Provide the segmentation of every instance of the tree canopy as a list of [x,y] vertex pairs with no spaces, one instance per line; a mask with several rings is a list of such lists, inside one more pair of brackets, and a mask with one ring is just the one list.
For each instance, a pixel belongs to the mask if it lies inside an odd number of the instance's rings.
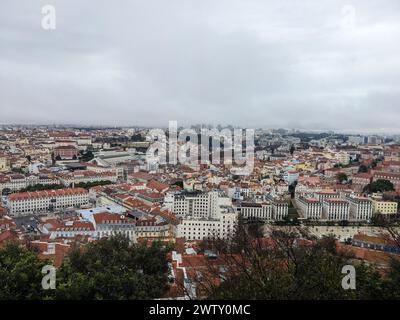
[[364,190],[366,192],[372,193],[377,192],[394,191],[395,189],[393,183],[388,180],[382,179],[378,179],[365,187]]
[[42,280],[43,274],[41,273],[42,269],[48,262],[38,259],[37,253],[32,249],[13,243],[9,243],[4,247],[0,249],[0,300],[32,300],[43,299],[47,297],[48,292],[42,289]]
[[337,174],[336,177],[337,182],[341,184],[342,183],[346,182],[348,180],[348,176],[345,173],[341,172]]
[[119,300],[124,299],[150,299],[162,297],[167,287],[168,280],[167,276],[168,268],[167,252],[169,248],[155,241],[149,246],[142,244],[130,244],[129,239],[123,236],[117,235],[112,237],[102,239],[97,242],[88,244],[83,247],[74,247],[56,273],[56,290],[44,290],[41,285],[43,276],[41,272],[43,266],[50,263],[39,259],[35,250],[17,245],[8,245],[0,251],[0,299],[23,299],[27,300],[38,299],[86,300],[105,299]]
[[[392,274],[384,278],[373,265],[369,265],[357,259],[349,252],[337,250],[335,239],[329,236],[314,240],[312,245],[308,244],[298,245],[305,234],[300,228],[287,227],[286,229],[273,231],[271,236],[270,241],[252,236],[253,232],[240,231],[240,237],[229,241],[216,240],[211,246],[218,253],[224,264],[224,271],[211,265],[209,273],[205,273],[205,278],[200,284],[211,299],[292,299],[296,300],[351,299],[382,299],[397,298],[400,291],[399,282],[400,262],[392,262]],[[342,280],[344,276],[341,269],[348,264],[354,266],[356,273],[356,290],[344,290],[342,286]],[[224,278],[220,285],[214,285],[211,278]]]
[[83,250],[77,247],[72,250],[67,261],[61,267],[59,271],[58,289],[56,291],[56,298],[65,299],[111,299],[115,300],[126,299],[148,299],[161,297],[166,289],[168,266],[167,268],[166,249],[159,243],[153,243],[149,248],[145,245],[129,245],[129,239],[122,236],[115,236],[108,239],[103,239],[96,243],[87,245]]

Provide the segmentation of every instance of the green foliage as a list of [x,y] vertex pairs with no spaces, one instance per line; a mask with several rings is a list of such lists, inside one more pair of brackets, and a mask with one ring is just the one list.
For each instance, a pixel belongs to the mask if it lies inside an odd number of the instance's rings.
[[130,139],[131,141],[138,142],[142,142],[146,141],[145,137],[144,137],[140,134],[133,134]]
[[345,173],[341,172],[337,174],[336,177],[338,183],[343,183],[347,181],[348,179],[348,177]]
[[48,185],[36,184],[37,185],[32,185],[20,190],[19,192],[30,192],[46,190],[59,189],[65,188],[64,187],[64,186],[60,184],[52,184]]
[[108,180],[100,180],[102,181],[90,182],[83,182],[75,184],[76,189],[77,188],[80,187],[82,188],[89,189],[95,186],[100,186],[112,184],[112,182]]
[[56,299],[82,299],[86,300],[99,299],[145,299],[158,298],[162,296],[166,287],[167,279],[167,268],[166,249],[161,247],[160,243],[154,243],[149,247],[142,245],[130,245],[128,239],[122,236],[115,236],[108,239],[103,239],[96,243],[87,245],[84,249],[74,248],[69,255],[69,260],[63,264],[59,271],[58,287],[56,294]]
[[391,264],[391,268],[389,273],[386,279],[384,280],[383,285],[382,293],[383,299],[388,299],[386,300],[393,299],[400,300],[400,261],[397,259],[392,259]]
[[6,246],[0,249],[0,300],[29,300],[44,299],[47,297],[48,291],[43,290],[41,284],[43,275],[41,272],[44,265],[49,264],[45,262],[47,261],[39,260],[35,251],[19,245],[11,243],[8,243]]
[[375,226],[384,227],[388,225],[389,221],[387,215],[382,214],[378,213],[372,216],[370,220],[370,223]]
[[378,179],[365,187],[364,190],[365,192],[372,193],[377,192],[394,191],[395,189],[393,183],[390,182],[390,181],[383,179]]
[[11,244],[0,250],[0,300],[11,299],[35,300],[40,299],[71,299],[75,300],[90,299],[150,299],[162,297],[167,287],[167,273],[168,269],[166,253],[170,250],[169,246],[162,246],[158,241],[149,246],[139,244],[131,245],[128,238],[117,235],[107,239],[105,238],[95,243],[89,244],[81,248],[76,247],[72,249],[68,257],[57,271],[56,290],[43,290],[41,285],[43,276],[41,272],[43,266],[50,263],[38,259],[37,252],[25,247]]
[[93,152],[90,150],[88,150],[85,154],[84,152],[80,158],[80,161],[85,162],[87,162],[93,159],[94,157]]
[[175,185],[183,189],[183,181],[179,180],[177,181],[176,181],[171,185]]
[[368,167],[364,165],[361,165],[359,168],[358,172],[361,173],[367,173],[368,171]]

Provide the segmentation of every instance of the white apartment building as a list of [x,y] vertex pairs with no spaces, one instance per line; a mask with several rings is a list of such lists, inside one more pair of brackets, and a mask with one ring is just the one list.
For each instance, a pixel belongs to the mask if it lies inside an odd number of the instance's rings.
[[88,191],[82,188],[67,188],[69,189],[50,190],[31,192],[16,193],[8,195],[7,204],[11,215],[25,215],[35,213],[56,211],[68,208],[79,207],[83,205],[87,205],[89,202],[89,198]]
[[349,203],[345,200],[337,198],[329,198],[324,200],[323,205],[323,219],[330,220],[334,220],[338,221],[345,220],[349,220],[350,207]]
[[211,191],[206,193],[200,192],[185,192],[178,194],[173,194],[175,195],[168,194],[164,200],[164,206],[169,209],[178,216],[181,217],[191,216],[195,218],[214,218],[218,213],[218,209],[220,205],[230,205],[231,201],[229,198],[221,196],[218,191]]
[[284,171],[283,177],[285,181],[286,182],[290,185],[294,183],[294,182],[298,180],[299,176],[299,172],[298,172],[295,170],[289,170],[285,172]]
[[288,215],[288,203],[284,201],[276,200],[275,199],[270,201],[264,202],[252,202],[254,203],[246,202],[242,202],[236,209],[243,219],[250,220],[257,220],[266,221],[281,220]]
[[350,163],[350,155],[346,152],[341,151],[341,152],[336,153],[335,156],[336,159],[340,164],[347,165]]
[[310,198],[298,197],[296,201],[300,209],[301,216],[304,218],[314,220],[318,220],[322,218],[323,211],[323,207],[322,202],[319,201],[315,198]]
[[276,220],[283,220],[284,218],[288,216],[288,202],[279,200],[274,200],[272,203],[273,215],[273,219]]
[[365,221],[370,220],[373,214],[373,202],[367,198],[359,197],[349,197],[349,196],[345,198],[348,202],[350,206],[350,220],[356,220],[360,221],[361,220]]
[[201,240],[213,238],[227,239],[231,235],[235,232],[235,227],[237,224],[238,219],[238,215],[232,207],[220,207],[220,211],[217,218],[195,218],[191,217],[183,218],[179,224],[178,224],[176,233],[177,237],[183,237],[187,240]]
[[121,234],[127,236],[131,241],[136,242],[136,232],[135,234],[136,225],[135,221],[126,217],[127,216],[114,213],[97,213],[93,214],[93,223],[96,230],[96,237],[99,239],[105,237],[109,237],[116,234]]
[[268,202],[258,203],[250,203],[242,202],[238,208],[237,206],[237,211],[241,216],[243,219],[250,220],[257,220],[268,221],[273,220],[274,215],[273,214],[273,208],[272,204]]
[[28,182],[24,174],[12,174],[12,175],[2,176],[0,179],[0,190],[1,192],[6,189],[10,190],[11,191],[17,191],[25,188],[28,186]]
[[30,186],[39,185],[45,185],[60,184],[60,181],[56,177],[49,175],[28,175],[26,176],[22,174],[13,174],[0,177],[0,194],[4,190],[8,190],[12,192],[21,190],[26,188]]
[[326,191],[323,191],[315,193],[315,198],[320,201],[322,202],[328,199],[340,198],[340,194],[337,192]]
[[300,213],[303,218],[318,220],[320,219],[325,220],[338,220],[336,221],[344,220],[367,221],[372,217],[373,211],[373,203],[369,198],[358,197],[344,193],[341,198],[337,197],[332,197],[333,193],[324,193],[325,196],[320,197],[324,200],[319,200],[316,198],[307,198],[303,196],[296,197],[296,202],[300,210]]

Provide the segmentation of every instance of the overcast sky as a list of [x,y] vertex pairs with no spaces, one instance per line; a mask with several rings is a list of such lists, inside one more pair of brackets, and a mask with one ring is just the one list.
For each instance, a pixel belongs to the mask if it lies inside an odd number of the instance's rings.
[[[133,125],[168,126],[168,120],[177,120],[179,125],[203,123],[240,125],[250,127],[400,131],[400,0],[360,0],[354,1],[326,0],[278,1],[264,0],[59,0],[0,0],[0,123]],[[53,4],[56,10],[56,30],[44,30],[41,25],[42,5]]]

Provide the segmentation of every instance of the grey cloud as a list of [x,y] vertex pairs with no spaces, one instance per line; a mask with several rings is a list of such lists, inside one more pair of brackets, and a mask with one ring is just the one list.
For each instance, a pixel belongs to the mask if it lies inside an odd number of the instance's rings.
[[[400,36],[400,3],[396,0],[352,1],[356,13],[354,29],[345,28],[342,10],[348,1],[292,1],[186,0],[112,1],[96,0],[81,1],[73,0],[31,1],[2,0],[0,15],[0,123],[57,123],[166,126],[169,120],[177,120],[180,125],[196,123],[218,123],[240,125],[251,127],[287,127],[317,129],[396,130],[400,119],[400,89],[398,83],[400,72],[399,42]],[[52,3],[57,11],[57,28],[54,32],[41,30],[41,6]]]

